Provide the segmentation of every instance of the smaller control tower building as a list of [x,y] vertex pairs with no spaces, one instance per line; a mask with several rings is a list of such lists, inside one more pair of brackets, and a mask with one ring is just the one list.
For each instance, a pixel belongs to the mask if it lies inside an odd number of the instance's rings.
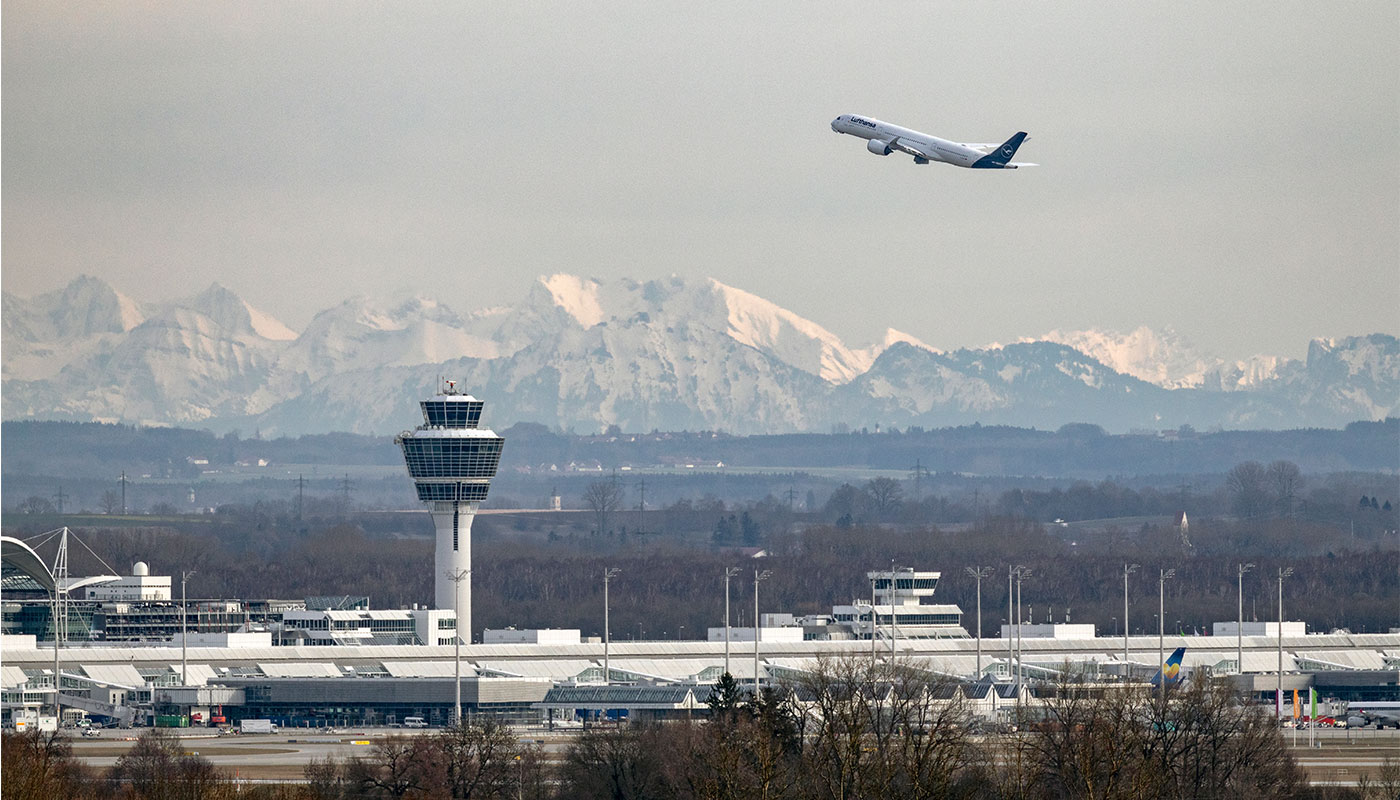
[[[453,609],[457,588],[453,577],[471,569],[471,523],[480,504],[487,496],[491,480],[497,472],[504,440],[492,431],[478,428],[484,402],[455,390],[455,383],[447,380],[444,391],[420,403],[425,424],[401,434],[394,441],[401,447],[408,471],[415,484],[418,498],[431,512],[436,530],[435,564],[435,606],[439,609]],[[471,609],[470,574],[463,581],[457,631],[468,641],[471,634]]]

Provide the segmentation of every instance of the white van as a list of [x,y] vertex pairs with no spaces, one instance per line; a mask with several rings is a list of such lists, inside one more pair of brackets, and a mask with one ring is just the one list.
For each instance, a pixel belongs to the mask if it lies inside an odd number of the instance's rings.
[[417,716],[404,717],[403,726],[406,728],[424,728],[428,727],[424,718]]

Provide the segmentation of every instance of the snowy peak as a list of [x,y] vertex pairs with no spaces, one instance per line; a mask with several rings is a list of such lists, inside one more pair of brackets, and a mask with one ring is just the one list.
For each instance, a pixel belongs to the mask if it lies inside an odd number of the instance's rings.
[[206,318],[225,335],[237,338],[248,337],[275,342],[291,341],[297,338],[297,334],[273,316],[257,309],[231,290],[216,282],[204,291],[192,297],[166,305],[162,313],[173,319],[180,319],[182,311],[194,312]]
[[606,317],[599,299],[600,282],[595,279],[585,279],[575,276],[562,273],[540,278],[540,282],[549,294],[555,305],[562,309],[586,329],[603,322]]
[[886,351],[897,344],[907,344],[919,349],[936,354],[942,353],[942,351],[927,344],[916,337],[893,328],[887,328],[882,338],[878,341],[866,347],[856,351],[859,357],[871,365]]
[[1224,363],[1219,359],[1201,355],[1192,344],[1169,327],[1159,333],[1144,325],[1127,333],[1093,330],[1065,331],[1055,330],[1035,339],[1022,339],[1021,342],[1050,341],[1066,345],[1087,354],[1117,371],[1169,389],[1198,387],[1202,385],[1208,372]]
[[604,324],[614,328],[652,324],[679,330],[693,330],[698,326],[712,330],[788,365],[817,376],[831,384],[844,384],[868,369],[877,353],[850,350],[837,336],[821,326],[752,293],[710,279],[693,283],[676,276],[644,282],[622,279],[605,281],[564,274],[541,277],[519,314],[533,320],[534,336],[561,332],[547,311],[563,312],[560,318],[585,330]]
[[772,354],[792,365],[817,375],[831,384],[844,384],[866,371],[874,359],[846,347],[836,336],[819,325],[758,296],[711,279],[709,283],[723,300],[727,313],[727,332],[730,337],[741,343]]
[[244,307],[248,315],[251,326],[254,332],[266,339],[277,341],[288,341],[295,340],[298,334],[274,317],[253,307],[245,301]]
[[73,340],[105,333],[126,333],[145,321],[146,314],[134,300],[118,292],[103,280],[87,275],[80,275],[63,288],[26,299],[5,292],[3,309],[5,337],[16,336],[27,341]]

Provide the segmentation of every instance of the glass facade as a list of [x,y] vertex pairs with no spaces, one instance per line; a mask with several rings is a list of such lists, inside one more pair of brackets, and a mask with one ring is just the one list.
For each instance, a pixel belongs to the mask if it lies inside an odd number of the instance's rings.
[[[894,581],[896,589],[901,590],[922,589],[935,590],[938,581],[936,578],[898,578]],[[874,580],[876,590],[888,590],[890,586],[890,580],[886,578],[878,578]]]
[[432,483],[418,482],[416,486],[419,500],[423,502],[443,501],[480,502],[486,499],[489,489],[489,483],[474,483],[452,482]]
[[403,437],[402,448],[408,470],[414,479],[449,478],[492,478],[497,471],[504,439],[478,437],[457,439],[453,438]]
[[430,400],[420,402],[427,427],[441,428],[477,428],[484,404],[482,401],[460,401]]

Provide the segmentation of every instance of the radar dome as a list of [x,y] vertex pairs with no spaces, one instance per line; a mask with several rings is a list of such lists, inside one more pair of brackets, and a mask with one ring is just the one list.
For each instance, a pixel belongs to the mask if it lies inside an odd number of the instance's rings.
[[132,568],[132,576],[149,576],[149,568],[146,562],[142,561],[137,561]]

